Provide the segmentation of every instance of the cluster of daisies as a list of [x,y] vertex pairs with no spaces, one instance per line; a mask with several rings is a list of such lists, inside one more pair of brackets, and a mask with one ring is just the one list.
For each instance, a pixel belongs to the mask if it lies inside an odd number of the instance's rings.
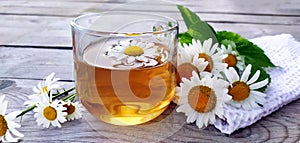
[[224,109],[225,106],[231,106],[234,108],[239,108],[243,110],[250,110],[261,107],[264,103],[266,94],[257,90],[268,85],[269,82],[267,78],[259,82],[260,70],[256,71],[254,75],[251,73],[252,64],[245,65],[244,58],[236,49],[235,45],[224,46],[224,45],[213,44],[212,39],[205,40],[202,44],[199,40],[193,39],[190,44],[179,44],[177,60],[178,82],[179,87],[177,87],[178,104],[179,106],[176,111],[185,113],[187,117],[187,122],[190,123],[196,122],[196,125],[200,128],[205,127],[215,122],[217,117],[223,119]]
[[[16,130],[16,128],[20,128],[22,126],[19,124],[14,122],[13,120],[24,115],[32,110],[36,119],[37,124],[45,128],[49,128],[50,126],[57,127],[61,128],[61,124],[67,121],[78,119],[82,118],[82,108],[78,101],[75,102],[76,93],[70,94],[74,89],[74,88],[67,90],[62,89],[57,82],[60,78],[55,78],[55,73],[51,73],[50,75],[46,77],[45,81],[39,82],[37,86],[33,88],[34,94],[28,96],[28,100],[23,103],[29,108],[21,112],[19,111],[13,112],[9,114],[5,115],[6,110],[8,102],[4,100],[5,96],[0,96],[0,133],[1,141],[6,142],[18,142],[24,135]],[[58,91],[63,90],[63,93]],[[55,91],[57,93],[52,93]]]

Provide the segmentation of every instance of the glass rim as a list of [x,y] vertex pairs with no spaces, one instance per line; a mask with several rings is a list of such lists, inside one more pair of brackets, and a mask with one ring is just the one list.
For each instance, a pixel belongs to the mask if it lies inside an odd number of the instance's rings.
[[[134,36],[149,35],[153,35],[165,33],[171,31],[177,30],[179,26],[179,25],[178,21],[170,17],[165,16],[151,13],[152,14],[146,13],[128,12],[113,12],[107,13],[109,12],[105,12],[101,13],[90,13],[82,15],[79,16],[72,19],[70,24],[72,28],[76,29],[80,31],[94,35],[106,35],[125,36]],[[154,31],[136,32],[123,32],[105,31],[98,30],[91,28],[89,28],[78,23],[78,20],[88,17],[95,16],[93,17],[104,15],[104,14],[117,15],[131,14],[131,15],[135,14],[136,15],[141,15],[156,16],[168,20],[168,22],[172,22],[173,25],[172,26],[160,31]]]

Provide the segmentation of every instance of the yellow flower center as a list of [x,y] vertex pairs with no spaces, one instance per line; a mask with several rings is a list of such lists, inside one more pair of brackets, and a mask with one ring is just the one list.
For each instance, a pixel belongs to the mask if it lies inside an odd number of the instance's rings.
[[232,67],[236,66],[237,62],[237,60],[236,56],[235,56],[231,54],[227,54],[229,55],[224,59],[224,62],[228,64],[228,67]]
[[66,104],[62,106],[68,109],[65,110],[63,111],[68,113],[68,115],[74,114],[73,113],[75,112],[75,108],[71,103],[70,105]]
[[210,88],[209,87],[200,85],[201,86],[196,86],[192,88],[189,92],[188,98],[188,102],[191,107],[198,112],[205,113],[209,112],[215,108],[217,100],[217,98],[214,91]]
[[131,56],[139,56],[145,53],[144,52],[144,51],[141,47],[137,46],[130,46],[126,48],[124,52],[126,55]]
[[49,120],[52,121],[56,119],[57,117],[57,113],[55,109],[53,107],[49,106],[45,108],[43,112],[44,117]]
[[250,88],[246,83],[239,81],[237,81],[233,83],[232,87],[229,87],[229,95],[231,95],[233,100],[236,101],[242,101],[249,97],[250,93]]
[[3,115],[0,115],[0,136],[1,136],[5,135],[8,129],[8,126],[6,121]]
[[204,60],[208,62],[207,68],[206,66],[205,71],[210,72],[212,71],[214,64],[212,59],[211,56],[208,55],[204,53],[200,53],[198,57],[199,58],[201,58],[206,59]]
[[40,94],[44,93],[48,93],[48,89],[47,86],[46,86],[42,87],[42,88],[40,92]]
[[177,73],[178,73],[176,78],[177,78],[178,83],[182,82],[181,81],[181,78],[185,78],[190,79],[192,76],[192,72],[194,71],[198,71],[197,67],[190,63],[184,63],[180,65],[177,68]]

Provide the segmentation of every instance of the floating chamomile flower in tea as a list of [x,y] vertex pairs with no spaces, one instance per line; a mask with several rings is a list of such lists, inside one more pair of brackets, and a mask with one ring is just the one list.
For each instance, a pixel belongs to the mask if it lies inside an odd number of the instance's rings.
[[166,49],[164,49],[152,42],[134,40],[130,40],[128,41],[120,41],[119,44],[113,46],[107,53],[108,56],[115,58],[116,62],[116,65],[133,66],[140,65],[140,67],[148,67],[155,66],[166,61],[168,57],[167,55]]

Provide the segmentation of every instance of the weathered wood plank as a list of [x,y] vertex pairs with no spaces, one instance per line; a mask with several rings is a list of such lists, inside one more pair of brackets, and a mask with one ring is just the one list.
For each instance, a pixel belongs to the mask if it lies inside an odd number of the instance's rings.
[[[100,2],[96,0],[87,1],[81,0],[41,0],[37,1],[23,0],[18,0],[12,1],[4,0],[0,2],[0,34],[3,35],[0,39],[0,45],[16,45],[25,46],[26,48],[15,47],[7,48],[0,46],[0,94],[6,94],[7,98],[10,102],[8,111],[23,109],[22,105],[27,96],[32,93],[31,88],[40,80],[30,80],[33,79],[41,79],[54,70],[63,80],[73,80],[72,68],[72,50],[57,50],[62,47],[70,47],[71,44],[69,22],[70,18],[86,12],[98,12],[113,8],[123,3],[129,2],[126,0],[106,0]],[[185,1],[177,0],[175,1],[187,5],[193,10],[199,13],[203,19],[208,21],[218,30],[228,30],[236,32],[248,38],[283,33],[290,33],[300,40],[299,33],[300,2],[297,0],[278,0],[275,2],[271,0],[257,0],[251,1],[229,0],[215,1],[193,0]],[[228,137],[222,134],[211,126],[204,130],[200,130],[194,125],[183,125],[176,133],[161,142],[300,142],[300,127],[299,123],[300,117],[300,100],[297,100],[251,126],[234,133]],[[167,134],[166,130],[173,131],[175,126],[164,129],[163,128],[157,129],[157,132],[146,132],[149,130],[136,130],[130,126],[127,131],[120,127],[102,128],[96,132],[85,119],[80,120],[64,124],[63,129],[51,129],[47,130],[37,126],[32,115],[33,114],[24,117],[23,127],[19,130],[25,134],[24,142],[137,142],[141,142],[145,139],[149,142],[157,142],[157,137],[163,134]],[[147,12],[151,11],[156,13],[178,18],[179,14],[173,4],[164,3],[159,1],[146,1],[147,3],[139,2],[128,7],[119,7],[119,11],[128,11],[133,10],[139,12]],[[179,124],[184,123],[184,114],[174,117],[174,123]],[[169,108],[163,115],[154,120],[154,122],[161,121],[168,113],[172,112],[175,107],[173,103],[173,108]],[[39,49],[27,48],[31,46],[37,46],[37,48],[43,48],[50,46],[57,49]],[[65,86],[73,86],[73,82],[66,82]]]
[[[126,4],[127,1],[122,1],[122,3],[117,3],[87,2],[79,1],[75,2],[65,1],[37,1],[22,0],[18,1],[2,1],[0,5],[1,6],[0,13],[7,14],[36,14],[40,15],[45,13],[53,15],[76,15],[76,13],[85,11],[96,8],[104,10],[116,9],[120,10],[135,11],[152,11],[171,12],[175,12],[178,10],[170,2],[166,1],[162,1],[156,0],[148,2],[149,1],[141,1],[133,2],[129,0],[130,4]],[[291,15],[300,16],[299,12],[300,10],[299,6],[300,2],[296,0],[291,0],[287,1],[283,0],[278,0],[275,2],[271,0],[263,0],[265,1],[258,0],[248,1],[232,0],[212,1],[204,0],[184,2],[178,0],[174,3],[181,4],[189,4],[189,7],[197,12],[214,13],[226,13],[243,14],[247,14],[254,15],[252,14],[273,15]]]
[[[101,127],[101,122],[95,124],[90,122],[91,120],[87,118],[87,113],[85,112],[86,117],[80,120],[65,123],[61,129],[56,128],[44,129],[41,127],[37,126],[32,113],[24,116],[22,126],[19,130],[20,131],[25,134],[22,142],[102,142],[139,142],[147,140],[147,142],[154,142],[158,140],[158,136],[171,132],[176,129],[174,134],[163,139],[162,142],[233,142],[231,143],[240,142],[300,142],[300,126],[298,121],[300,120],[300,100],[297,100],[267,117],[248,127],[240,130],[228,136],[221,133],[218,130],[211,126],[203,130],[198,129],[194,124],[185,124],[185,119],[184,114],[178,114],[172,118],[172,123],[177,124],[173,126],[165,125],[166,129],[159,129],[155,132],[147,132],[141,127],[121,127],[105,125],[102,127],[109,127],[111,128],[98,128],[90,126],[98,124]],[[5,94],[8,101],[9,101],[8,112],[24,109],[23,103],[28,95],[32,94],[32,87],[38,83],[38,80],[24,80],[4,79],[0,78],[0,95]],[[168,115],[174,112],[175,105],[174,104],[162,115],[157,118],[152,124],[162,121]],[[73,82],[62,82],[65,86],[63,87],[73,87]],[[124,135],[119,133],[124,132]]]
[[[5,36],[0,37],[0,45],[9,45],[32,46],[37,46],[62,47],[71,47],[71,33],[70,22],[72,18],[68,17],[60,17],[38,16],[12,16],[4,15],[0,17],[0,34]],[[295,36],[296,39],[300,39],[300,29],[298,28],[300,24],[300,18],[283,17],[261,16],[255,16],[233,15],[228,14],[224,15],[216,14],[198,14],[202,19],[208,21],[218,30],[230,30],[239,33],[244,36],[248,38],[253,38],[259,36],[276,34],[283,33],[289,33]],[[181,30],[185,29],[184,28],[184,24],[181,17],[179,13],[175,14],[169,13],[161,13],[159,14],[167,15],[176,19],[180,20]]]
[[5,48],[1,47],[0,50],[0,66],[1,64],[0,73],[0,77],[13,78],[22,78],[29,79],[27,78],[37,79],[41,79],[52,72],[56,72],[59,77],[63,80],[73,80],[73,59],[71,50],[64,50],[42,49],[18,48]]

